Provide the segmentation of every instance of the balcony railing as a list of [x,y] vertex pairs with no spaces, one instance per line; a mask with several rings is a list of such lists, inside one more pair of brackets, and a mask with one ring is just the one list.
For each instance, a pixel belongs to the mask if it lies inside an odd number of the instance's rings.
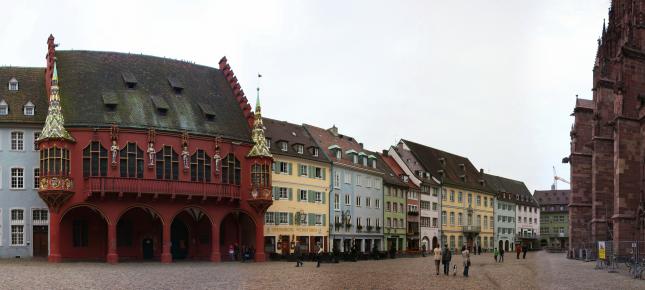
[[471,225],[469,226],[462,226],[462,229],[463,233],[479,233],[481,231],[481,227],[479,226],[475,226]]
[[97,193],[129,193],[144,194],[167,195],[173,195],[196,196],[205,198],[210,197],[233,198],[240,199],[240,191],[239,186],[235,185],[210,183],[180,181],[174,180],[145,179],[110,177],[90,177],[85,179],[85,188],[88,194]]

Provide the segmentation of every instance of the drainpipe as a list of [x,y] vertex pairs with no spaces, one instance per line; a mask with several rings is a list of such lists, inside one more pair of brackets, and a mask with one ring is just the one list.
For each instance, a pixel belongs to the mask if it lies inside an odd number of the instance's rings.
[[439,191],[439,197],[438,195],[439,201],[439,240],[440,249],[444,249],[443,234],[443,222],[442,218],[443,218],[442,214],[443,204],[442,205],[443,197],[444,177],[442,175],[441,177]]

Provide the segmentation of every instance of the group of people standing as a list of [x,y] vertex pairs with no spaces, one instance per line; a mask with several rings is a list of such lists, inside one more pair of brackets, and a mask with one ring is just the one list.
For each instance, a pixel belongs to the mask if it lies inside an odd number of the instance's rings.
[[[522,259],[526,259],[526,255],[528,251],[528,246],[524,245],[517,244],[515,247],[516,257],[518,259],[520,259],[520,254],[522,254]],[[505,251],[504,248],[499,248],[499,251],[496,247],[494,253],[494,257],[495,261],[499,263],[504,262],[504,255]]]
[[254,259],[255,252],[255,248],[252,246],[250,247],[243,245],[241,247],[237,244],[230,244],[228,249],[229,257],[231,261],[236,261],[240,260],[242,262],[246,262],[246,261]]
[[[436,270],[436,275],[439,275],[440,264],[443,264],[443,269],[444,275],[450,275],[450,265],[452,258],[452,253],[446,244],[443,250],[440,249],[439,246],[436,246],[433,251],[434,258]],[[468,278],[469,269],[471,265],[470,256],[470,252],[466,246],[462,246],[461,251],[462,260],[463,268],[463,276]],[[456,263],[453,267],[453,275],[456,275],[457,268]]]
[[[303,255],[303,253],[299,242],[295,245],[294,254],[296,258],[296,267],[300,267],[304,266]],[[316,263],[317,261],[317,266],[315,267],[320,267],[320,263],[322,259],[323,249],[323,247],[319,245],[316,245],[316,249],[315,254],[316,252],[315,259]]]

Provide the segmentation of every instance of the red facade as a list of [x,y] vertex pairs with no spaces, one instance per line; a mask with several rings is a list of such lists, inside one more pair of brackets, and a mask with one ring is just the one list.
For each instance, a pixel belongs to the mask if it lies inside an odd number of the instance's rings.
[[[272,159],[265,157],[247,157],[254,142],[242,142],[221,137],[150,129],[120,128],[116,125],[96,124],[96,128],[66,127],[72,138],[45,138],[38,143],[41,153],[41,187],[39,192],[50,208],[50,263],[65,260],[97,260],[115,263],[121,260],[159,260],[165,263],[178,259],[190,259],[218,261],[231,259],[228,248],[235,247],[238,259],[247,250],[256,261],[265,261],[263,235],[264,212],[271,202],[269,172],[261,183],[252,181],[252,166],[270,168]],[[246,119],[250,125],[254,117],[225,59],[220,64],[235,94]],[[51,81],[54,65],[47,66],[47,79]],[[50,53],[47,58],[53,61],[53,38],[50,38]]]

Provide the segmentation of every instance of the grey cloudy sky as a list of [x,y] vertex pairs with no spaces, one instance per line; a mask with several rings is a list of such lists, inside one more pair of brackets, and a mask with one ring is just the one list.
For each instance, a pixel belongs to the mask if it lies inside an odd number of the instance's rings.
[[0,1],[4,11],[1,21],[0,65],[43,66],[47,36],[52,33],[62,49],[102,50],[139,53],[187,60],[214,67],[225,54],[247,94],[253,98],[257,72],[263,73],[262,86],[263,110],[267,116],[297,123],[307,123],[327,128],[336,123],[341,133],[355,137],[371,150],[385,149],[401,137],[471,158],[474,165],[495,174],[525,181],[530,190],[548,188],[552,181],[552,165],[567,179],[570,169],[560,161],[569,151],[570,114],[577,94],[585,98],[591,98],[592,68],[599,34],[610,0],[472,1],[104,1],[99,4],[86,1]]

